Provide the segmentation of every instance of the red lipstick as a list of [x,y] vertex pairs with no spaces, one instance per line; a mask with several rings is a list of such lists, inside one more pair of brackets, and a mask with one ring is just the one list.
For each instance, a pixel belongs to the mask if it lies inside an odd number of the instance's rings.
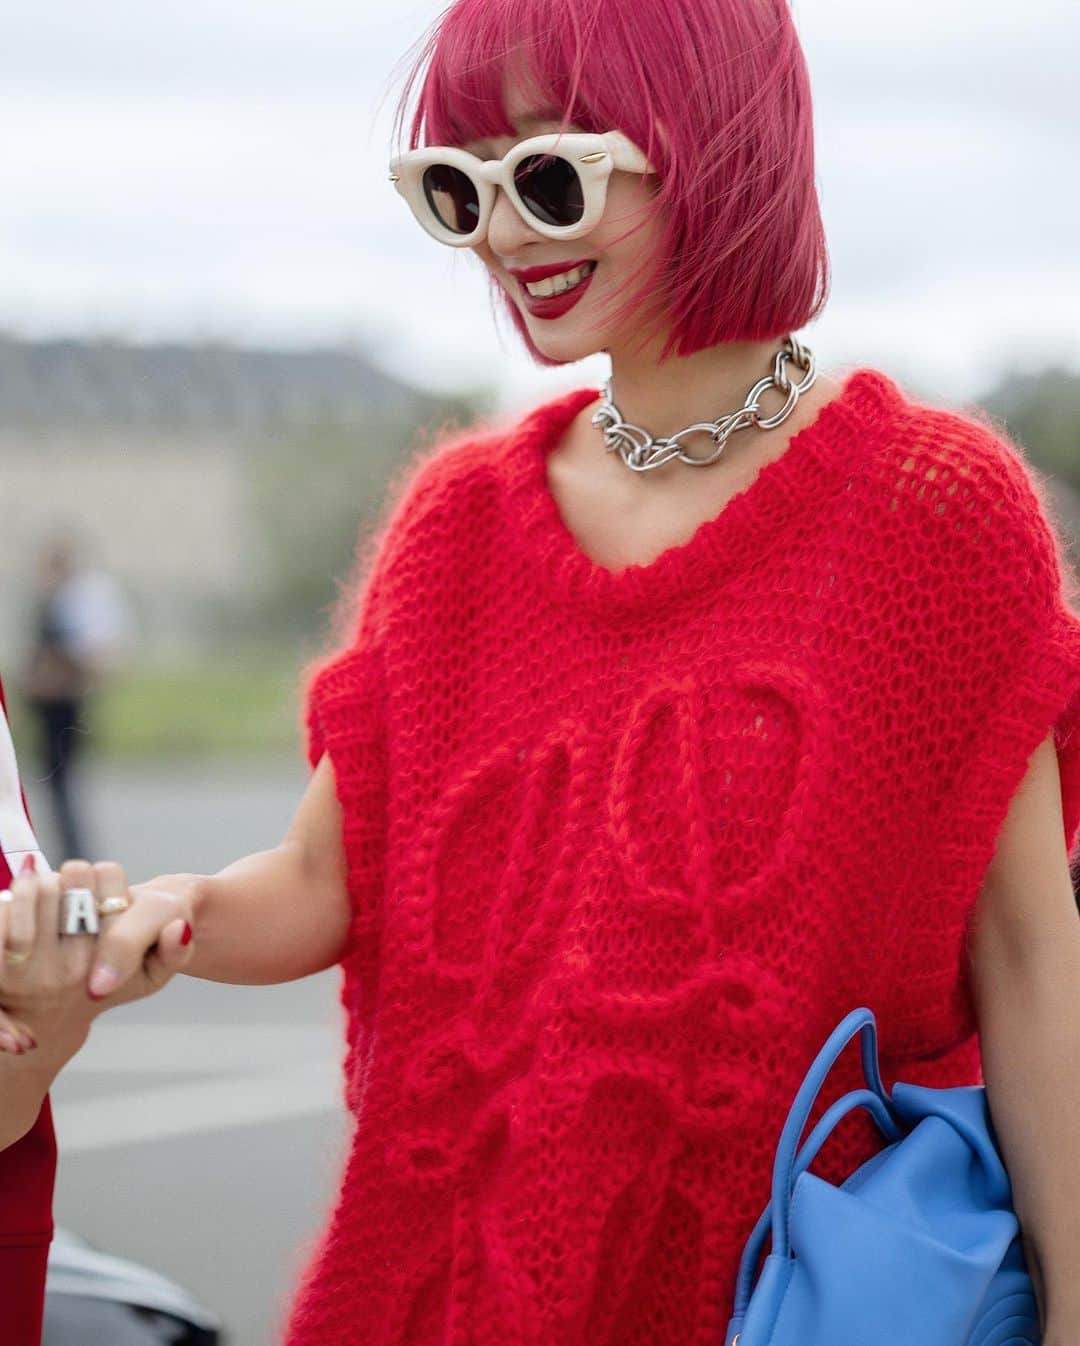
[[519,272],[512,272],[518,279],[522,303],[531,315],[538,318],[553,319],[560,317],[574,307],[585,294],[595,273],[596,266],[584,279],[567,291],[549,296],[532,296],[525,287],[525,280],[534,281],[570,270],[587,262],[581,262],[570,265],[562,264],[557,266],[532,268]]
[[588,258],[578,260],[520,269],[507,268],[509,273],[522,282],[533,283],[589,263],[595,259]]

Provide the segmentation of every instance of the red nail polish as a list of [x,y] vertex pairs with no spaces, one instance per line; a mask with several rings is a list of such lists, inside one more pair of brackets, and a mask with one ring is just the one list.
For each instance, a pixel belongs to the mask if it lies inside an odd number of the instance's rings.
[[33,853],[28,853],[25,857],[19,871],[20,876],[30,873],[36,873],[36,860]]
[[193,932],[189,923],[185,922],[184,928],[181,936],[180,945],[185,946],[191,941]]

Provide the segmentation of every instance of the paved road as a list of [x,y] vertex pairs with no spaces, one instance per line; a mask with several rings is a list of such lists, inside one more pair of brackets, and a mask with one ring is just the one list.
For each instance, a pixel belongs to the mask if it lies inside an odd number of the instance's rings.
[[[341,1024],[337,1001],[338,973],[334,971],[276,987],[231,987],[180,976],[159,996],[113,1012],[99,1020],[86,1047],[59,1078],[53,1096],[60,1152],[56,1220],[102,1249],[165,1271],[224,1319],[231,1346],[271,1346],[305,1254],[331,1202],[348,1132],[339,1079]],[[298,758],[248,767],[182,766],[169,773],[83,767],[96,858],[119,859],[134,882],[169,871],[213,872],[234,859],[275,844],[288,824],[307,777],[306,765]],[[44,794],[27,761],[22,765],[27,798],[40,840],[54,866],[59,863]]]

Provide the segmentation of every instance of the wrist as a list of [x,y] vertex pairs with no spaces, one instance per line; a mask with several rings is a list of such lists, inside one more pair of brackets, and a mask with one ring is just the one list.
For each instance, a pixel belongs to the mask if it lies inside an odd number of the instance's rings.
[[191,873],[161,874],[142,883],[130,885],[133,892],[141,888],[162,890],[184,898],[190,905],[193,918],[192,923],[194,928],[205,908],[209,876]]
[[63,1067],[84,1045],[89,1035],[92,1014],[78,1021],[69,1020],[63,1023],[35,1024],[28,1018],[27,1025],[35,1034],[39,1044],[33,1050],[20,1055],[0,1053],[0,1149],[17,1142],[35,1123],[45,1098]]
[[27,1074],[39,1073],[48,1089],[57,1074],[86,1043],[93,1023],[101,1011],[98,1004],[80,995],[77,1008],[73,1010],[71,1005],[23,1014],[21,1020],[34,1036],[37,1046],[24,1056],[16,1058],[26,1069]]
[[44,1092],[50,1089],[56,1077],[72,1058],[84,1047],[89,1037],[92,1024],[101,1012],[91,1005],[89,1011],[75,1019],[70,1016],[58,1025],[47,1024],[41,1026],[40,1031],[33,1028],[33,1020],[28,1020],[28,1024],[35,1033],[38,1046],[23,1058],[32,1073],[36,1070]]

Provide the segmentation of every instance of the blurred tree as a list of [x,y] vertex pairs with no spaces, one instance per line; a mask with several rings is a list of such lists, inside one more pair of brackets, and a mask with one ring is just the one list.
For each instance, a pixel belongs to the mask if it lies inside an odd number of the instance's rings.
[[1080,491],[1080,375],[1064,368],[1053,366],[1035,373],[1008,372],[979,402],[989,411],[1006,422],[1011,435],[1020,441],[1029,452],[1033,463]]
[[431,401],[402,412],[385,412],[362,425],[325,423],[271,437],[253,445],[249,457],[249,499],[259,560],[265,578],[263,603],[244,612],[242,621],[253,639],[317,639],[324,634],[339,582],[350,570],[359,529],[374,525],[383,502],[388,481],[403,458],[440,429],[467,425],[490,413],[491,395],[481,390],[438,402],[433,413]]
[[1004,425],[1010,437],[1021,446],[1029,461],[1047,477],[1048,506],[1054,523],[1064,543],[1064,554],[1069,564],[1080,574],[1080,375],[1056,365],[1034,373],[1006,372],[996,385],[978,402]]

